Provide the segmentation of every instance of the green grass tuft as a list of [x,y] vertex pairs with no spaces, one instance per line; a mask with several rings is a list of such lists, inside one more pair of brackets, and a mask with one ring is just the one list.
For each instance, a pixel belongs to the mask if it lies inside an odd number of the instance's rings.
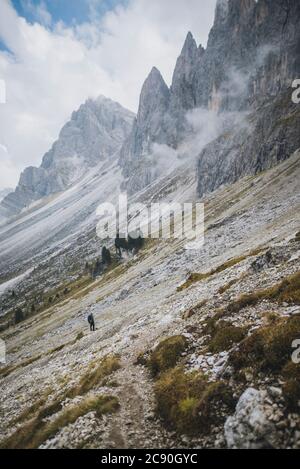
[[150,369],[153,376],[157,376],[158,374],[171,368],[175,366],[180,357],[187,347],[188,343],[186,337],[181,335],[177,335],[166,339],[159,343],[159,344],[151,354],[149,358],[146,362],[146,364]]
[[230,390],[226,388],[225,384],[221,381],[215,382],[208,382],[205,376],[199,372],[187,373],[180,367],[176,367],[162,374],[155,384],[155,394],[157,405],[157,411],[167,427],[178,432],[194,436],[204,434],[212,427],[223,422],[222,412],[224,407],[234,409],[234,402],[231,396]]
[[[279,320],[274,323],[266,327],[262,327],[241,342],[237,350],[233,351],[229,357],[229,363],[234,369],[237,374],[243,376],[243,370],[250,368],[256,375],[260,372],[280,375],[284,375],[286,379],[296,379],[292,376],[286,375],[290,369],[292,362],[291,356],[293,351],[292,344],[295,339],[299,339],[300,335],[300,314],[289,318]],[[292,370],[299,370],[299,365],[296,365],[296,368],[291,367]]]
[[208,348],[211,353],[217,353],[231,349],[234,345],[240,343],[244,339],[247,334],[247,327],[237,327],[231,324],[226,321],[220,321],[215,327],[214,331],[213,329],[211,340],[209,342]]

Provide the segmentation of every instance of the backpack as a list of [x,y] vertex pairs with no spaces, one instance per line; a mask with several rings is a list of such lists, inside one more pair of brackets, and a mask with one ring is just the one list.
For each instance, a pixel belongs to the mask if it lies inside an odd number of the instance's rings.
[[92,314],[89,314],[87,319],[88,319],[89,324],[93,323],[93,318]]

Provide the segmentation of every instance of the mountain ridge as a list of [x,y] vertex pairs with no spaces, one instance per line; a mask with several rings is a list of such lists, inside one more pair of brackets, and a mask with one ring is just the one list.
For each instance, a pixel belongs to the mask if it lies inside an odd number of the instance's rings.
[[[187,113],[198,109],[211,112],[226,119],[226,113],[239,113],[250,112],[256,121],[255,129],[271,115],[264,112],[270,102],[274,108],[281,106],[281,113],[291,117],[295,112],[298,116],[290,121],[291,132],[287,132],[277,111],[272,120],[272,127],[278,126],[279,132],[273,134],[271,128],[266,139],[271,149],[278,145],[278,133],[285,142],[293,136],[286,149],[281,149],[277,159],[272,157],[268,161],[268,154],[263,151],[264,141],[257,145],[248,146],[248,157],[254,159],[253,152],[258,153],[258,161],[243,167],[244,156],[236,151],[233,163],[235,167],[235,179],[277,163],[288,156],[299,147],[300,142],[297,130],[299,123],[298,109],[292,102],[292,81],[300,75],[300,36],[297,20],[300,16],[300,4],[296,0],[292,0],[287,3],[283,0],[244,0],[219,0],[216,5],[215,20],[210,32],[206,49],[198,47],[191,33],[187,35],[183,48],[176,64],[170,89],[167,110],[164,104],[151,115],[143,119],[143,108],[152,106],[152,94],[143,95],[134,128],[121,150],[120,162],[129,192],[133,192],[148,184],[151,179],[150,166],[154,144],[164,144],[175,150],[194,132],[187,118]],[[200,180],[204,171],[205,161],[201,172],[201,162],[205,160],[206,148],[199,150],[199,158],[197,163],[200,195],[219,186],[212,181],[220,179],[211,166],[206,188]],[[224,160],[224,156],[228,151],[215,144],[215,159],[220,163]],[[231,182],[232,165],[224,165],[229,167],[229,173],[224,174],[223,183]],[[245,140],[240,139],[239,145],[243,148],[249,135],[255,140],[255,133],[251,133],[251,124]],[[218,137],[229,131],[235,135],[234,126],[230,130],[227,121],[226,126],[219,131]],[[155,131],[156,128],[162,129],[158,135]],[[290,99],[283,99],[290,92]],[[237,142],[238,136],[232,138]]]
[[18,214],[22,210],[27,207],[33,202],[42,198],[65,190],[80,179],[90,168],[107,159],[114,158],[125,137],[129,132],[134,118],[134,114],[117,103],[101,95],[95,100],[89,99],[72,113],[70,120],[64,125],[60,132],[57,140],[52,147],[43,157],[40,167],[28,167],[21,174],[19,182],[14,192],[6,196],[0,205],[0,217],[6,217]]

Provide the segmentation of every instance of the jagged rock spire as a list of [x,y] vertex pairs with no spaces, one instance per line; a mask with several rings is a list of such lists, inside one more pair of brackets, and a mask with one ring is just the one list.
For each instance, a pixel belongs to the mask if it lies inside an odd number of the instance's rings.
[[203,52],[203,49],[198,48],[195,40],[190,31],[186,38],[180,55],[177,60],[176,66],[174,71],[171,90],[173,102],[181,106],[185,109],[191,109],[195,104],[195,100],[192,88],[196,66],[197,66],[199,59]]
[[183,48],[181,54],[181,56],[190,57],[192,57],[197,49],[197,45],[195,40],[191,32],[188,32],[187,36],[185,40]]
[[138,115],[137,117],[138,121],[145,121],[149,113],[153,112],[160,113],[165,112],[168,107],[170,95],[170,91],[161,74],[159,70],[155,67],[153,67],[150,73],[145,81],[141,92]]
[[152,92],[153,91],[152,89],[153,85],[158,91],[162,91],[164,93],[168,94],[168,88],[159,70],[155,67],[154,66],[146,79],[142,88],[142,90],[141,94],[144,94],[148,92],[148,91],[150,87]]

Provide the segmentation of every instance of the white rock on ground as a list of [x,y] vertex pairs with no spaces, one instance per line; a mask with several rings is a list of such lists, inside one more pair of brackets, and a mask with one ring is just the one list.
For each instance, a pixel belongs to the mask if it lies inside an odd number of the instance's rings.
[[260,449],[273,447],[275,440],[276,429],[274,425],[269,419],[267,414],[270,409],[270,405],[265,402],[266,394],[264,391],[260,391],[253,388],[248,388],[241,396],[236,407],[235,414],[227,419],[224,427],[227,446],[232,449]]

